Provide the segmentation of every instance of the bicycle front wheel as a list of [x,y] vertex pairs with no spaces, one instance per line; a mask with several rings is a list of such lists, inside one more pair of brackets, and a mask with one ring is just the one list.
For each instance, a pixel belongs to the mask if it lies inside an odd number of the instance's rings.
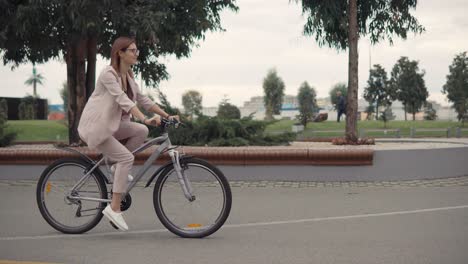
[[61,232],[72,234],[79,234],[88,231],[98,224],[103,216],[101,212],[105,207],[107,203],[94,201],[73,199],[73,197],[84,197],[94,199],[107,199],[107,189],[104,180],[95,171],[88,177],[81,187],[76,190],[72,191],[72,188],[84,177],[91,165],[86,161],[79,159],[61,159],[48,166],[42,174],[38,183],[36,193],[37,203],[42,216],[52,227]]
[[228,218],[230,212],[232,201],[232,196],[229,184],[222,172],[214,166],[203,160],[193,158],[189,158],[181,162],[182,172],[190,183],[195,200],[191,201],[185,197],[183,192],[173,165],[167,168],[158,178],[156,182],[153,194],[154,205],[157,216],[165,227],[175,234],[185,238],[201,238],[210,235],[218,230]]

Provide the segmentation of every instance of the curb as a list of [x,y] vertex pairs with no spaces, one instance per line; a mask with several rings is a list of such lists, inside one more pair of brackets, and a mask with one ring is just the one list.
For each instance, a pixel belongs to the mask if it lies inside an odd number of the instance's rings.
[[[243,166],[252,165],[312,165],[335,166],[358,166],[373,165],[374,150],[370,149],[364,149],[348,150],[342,149],[338,150],[324,149],[319,150],[310,148],[291,148],[269,147],[182,147],[177,149],[182,153],[207,160],[217,165],[239,165]],[[78,157],[78,155],[62,150],[50,147],[44,147],[42,148],[23,148],[19,149],[9,148],[0,148],[0,165],[47,165],[58,159],[68,157]],[[152,153],[157,146],[154,146],[136,155],[135,160],[135,164],[142,164]],[[88,156],[93,159],[97,159],[100,154],[86,147],[75,147],[75,149]],[[169,161],[169,155],[165,153],[154,163],[159,164]]]

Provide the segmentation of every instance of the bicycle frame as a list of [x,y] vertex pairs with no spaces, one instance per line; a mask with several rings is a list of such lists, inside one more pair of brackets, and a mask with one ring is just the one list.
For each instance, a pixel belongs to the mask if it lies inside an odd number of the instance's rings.
[[[132,152],[133,155],[143,151],[153,145],[160,143],[161,144],[150,156],[139,170],[134,179],[127,188],[125,193],[123,193],[123,197],[133,189],[136,184],[143,176],[163,152],[167,150],[174,165],[174,168],[177,174],[179,183],[186,198],[190,201],[194,200],[193,190],[190,182],[184,174],[179,161],[180,156],[178,151],[172,145],[167,132],[164,132],[161,136],[150,140]],[[93,171],[105,161],[106,157],[102,157],[71,189],[67,198],[71,200],[83,200],[101,202],[111,202],[111,199],[102,199],[89,197],[73,196],[71,194],[79,190],[90,176]]]

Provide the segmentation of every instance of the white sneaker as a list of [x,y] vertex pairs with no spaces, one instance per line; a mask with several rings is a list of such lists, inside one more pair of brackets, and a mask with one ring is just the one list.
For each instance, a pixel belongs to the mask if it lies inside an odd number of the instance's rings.
[[[111,173],[111,180],[113,183],[114,179],[114,175],[115,171],[116,170],[115,165],[113,165],[110,167]],[[128,182],[132,182],[134,178],[133,176],[129,174],[128,177]]]
[[113,211],[110,205],[106,205],[108,206],[102,211],[103,215],[107,217],[113,224],[119,228],[119,230],[126,231],[128,230],[128,227],[122,215],[124,214],[122,212],[118,213]]

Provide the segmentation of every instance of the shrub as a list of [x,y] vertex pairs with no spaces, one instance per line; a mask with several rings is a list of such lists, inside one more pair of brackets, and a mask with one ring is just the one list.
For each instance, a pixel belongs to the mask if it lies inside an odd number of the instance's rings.
[[[187,122],[184,126],[177,129],[171,129],[170,133],[172,143],[176,145],[211,146],[238,146],[261,145],[288,145],[295,137],[295,133],[287,133],[276,135],[264,135],[264,131],[268,123],[263,121],[252,120],[252,117],[233,120],[220,119],[216,117],[210,117],[202,116],[193,122]],[[155,137],[159,136],[162,132],[160,128],[150,128],[150,136]]]
[[4,147],[10,145],[12,141],[16,138],[16,133],[11,132],[9,133],[5,133],[5,129],[7,126],[6,121],[7,123],[7,115],[8,111],[7,107],[7,103],[5,99],[1,99],[3,100],[0,100],[0,147]]

